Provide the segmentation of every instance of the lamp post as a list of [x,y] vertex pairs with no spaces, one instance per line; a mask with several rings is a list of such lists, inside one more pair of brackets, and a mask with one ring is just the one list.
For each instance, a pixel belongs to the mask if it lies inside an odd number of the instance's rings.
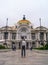
[[40,24],[40,45],[41,43],[41,18],[39,18]]
[[5,44],[7,47],[7,42],[6,44],[7,40],[6,41],[7,32],[8,22],[8,18],[6,19],[6,23],[5,34]]

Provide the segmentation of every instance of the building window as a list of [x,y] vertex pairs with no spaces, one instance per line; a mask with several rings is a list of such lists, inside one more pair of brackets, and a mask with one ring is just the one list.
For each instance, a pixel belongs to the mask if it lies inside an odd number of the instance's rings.
[[25,39],[27,39],[27,36],[25,36]]
[[12,39],[16,39],[16,33],[12,33]]
[[21,32],[26,32],[26,28],[22,28]]
[[40,40],[44,40],[44,33],[42,32],[40,32]]
[[48,42],[48,33],[46,33],[46,39]]
[[8,32],[4,32],[4,39],[8,39]]
[[35,33],[30,34],[32,35],[32,38],[34,41],[35,37]]
[[32,47],[35,48],[36,47],[35,42],[32,42]]
[[21,40],[23,38],[27,39],[27,36],[21,36]]
[[33,28],[31,25],[31,30]]
[[17,29],[17,26],[16,27]]

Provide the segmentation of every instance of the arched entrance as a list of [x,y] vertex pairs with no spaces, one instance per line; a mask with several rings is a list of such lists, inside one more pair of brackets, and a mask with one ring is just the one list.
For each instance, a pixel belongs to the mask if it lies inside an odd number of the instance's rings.
[[21,42],[19,42],[23,39],[21,38],[24,37],[27,43],[26,44],[26,48],[28,49],[29,48],[29,44],[28,40],[31,39],[31,34],[30,29],[26,26],[22,26],[18,29],[17,34],[17,39],[20,41],[16,41],[19,43],[19,50],[21,47]]
[[29,40],[30,36],[28,27],[24,26],[22,26],[18,29],[17,34],[17,38],[20,39],[21,39],[22,35],[26,40],[28,38]]

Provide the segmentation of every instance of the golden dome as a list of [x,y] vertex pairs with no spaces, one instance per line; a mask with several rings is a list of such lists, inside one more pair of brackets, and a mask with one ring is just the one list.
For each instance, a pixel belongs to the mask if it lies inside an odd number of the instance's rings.
[[17,22],[20,24],[30,24],[31,22],[27,20],[26,19],[24,14],[23,18],[24,19]]
[[30,21],[26,20],[21,20],[17,23],[22,24],[30,24]]

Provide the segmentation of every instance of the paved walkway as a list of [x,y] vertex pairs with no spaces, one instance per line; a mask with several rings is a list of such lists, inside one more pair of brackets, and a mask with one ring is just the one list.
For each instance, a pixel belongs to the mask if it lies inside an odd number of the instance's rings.
[[[37,53],[36,51],[32,50],[33,51],[27,50],[26,51],[26,57],[25,58],[21,58],[21,50],[17,50],[15,51],[9,50],[11,51],[6,52],[8,51],[4,52],[0,52],[0,65],[48,65],[48,54]],[[45,50],[45,52],[46,52],[46,51]]]

